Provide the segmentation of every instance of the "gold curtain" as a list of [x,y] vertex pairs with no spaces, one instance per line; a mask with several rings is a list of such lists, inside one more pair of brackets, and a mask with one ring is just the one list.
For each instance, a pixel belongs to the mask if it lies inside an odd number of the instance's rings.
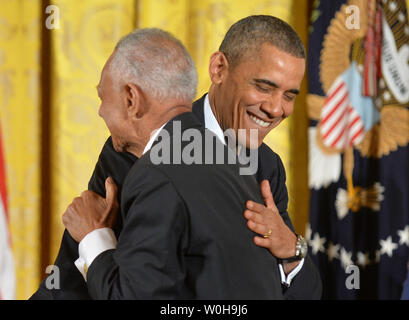
[[[26,299],[32,294],[45,274],[46,266],[53,263],[57,253],[63,230],[61,215],[73,198],[86,188],[99,153],[109,133],[97,113],[99,104],[95,87],[99,80],[101,69],[120,37],[138,27],[159,27],[173,33],[187,46],[197,66],[199,74],[198,98],[209,89],[208,65],[210,54],[217,50],[228,27],[240,18],[253,14],[269,14],[277,16],[290,23],[300,35],[303,41],[307,42],[308,0],[256,0],[252,1],[222,0],[58,0],[51,1],[27,0],[10,1],[0,0],[0,116],[4,139],[9,195],[10,226],[17,272],[17,298]],[[306,79],[293,115],[266,137],[266,142],[282,157],[287,173],[287,183],[290,198],[289,211],[297,232],[304,233],[308,212],[306,113],[305,104]],[[48,5],[55,5],[59,10],[59,29],[47,29],[45,22],[51,14],[45,12]]]
[[1,1],[0,14],[0,116],[3,133],[9,206],[10,229],[16,269],[17,297],[25,299],[39,283],[39,266],[41,262],[41,244],[40,240],[41,226],[40,204],[41,200],[40,169],[42,145],[41,140],[40,120],[42,115],[40,100],[41,89],[40,78],[40,50],[41,46],[40,33],[40,3],[36,1]]

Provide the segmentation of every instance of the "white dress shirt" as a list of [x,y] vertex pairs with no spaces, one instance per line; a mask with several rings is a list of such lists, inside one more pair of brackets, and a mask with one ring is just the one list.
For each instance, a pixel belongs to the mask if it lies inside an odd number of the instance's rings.
[[[76,267],[80,271],[86,281],[86,275],[88,268],[97,256],[106,250],[115,249],[117,244],[117,240],[112,229],[108,228],[100,228],[93,231],[86,235],[79,244],[79,257],[75,262]],[[208,95],[206,95],[204,105],[204,113],[205,127],[216,135],[224,145],[225,143],[224,134],[214,115],[209,102]],[[290,285],[292,280],[302,267],[305,259],[302,259],[297,267],[290,273],[286,276],[283,269],[283,265],[279,264],[279,269],[281,277],[282,283],[288,286]],[[143,154],[144,154],[151,149],[152,145],[160,131],[165,126],[166,122],[162,127],[155,131],[146,145],[144,149]]]

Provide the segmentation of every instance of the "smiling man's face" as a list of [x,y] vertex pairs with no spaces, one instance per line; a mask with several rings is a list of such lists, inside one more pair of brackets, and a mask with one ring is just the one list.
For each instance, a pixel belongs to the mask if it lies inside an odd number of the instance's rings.
[[[285,52],[272,45],[265,43],[260,48],[257,55],[252,56],[248,55],[234,67],[227,68],[219,83],[214,86],[214,97],[211,103],[216,110],[216,118],[224,131],[230,128],[234,129],[237,135],[237,129],[246,129],[246,146],[260,146],[267,134],[293,112],[295,98],[299,92],[305,69],[305,59],[296,57]],[[257,141],[250,141],[250,129],[258,129]]]

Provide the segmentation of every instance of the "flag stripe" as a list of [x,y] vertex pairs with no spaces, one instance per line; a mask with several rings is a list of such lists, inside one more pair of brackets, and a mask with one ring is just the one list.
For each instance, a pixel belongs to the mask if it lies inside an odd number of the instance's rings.
[[[325,134],[324,133],[323,139],[325,140],[331,132],[332,132],[342,119],[344,119],[345,115],[350,112],[348,107],[346,108],[342,108],[344,109],[341,114],[340,114],[336,120]],[[321,130],[324,132],[325,132],[325,130]]]
[[335,147],[335,146],[339,140],[340,140],[344,133],[347,127],[346,124],[342,129],[341,131],[335,140],[331,145],[331,147]]
[[363,125],[358,132],[354,135],[350,142],[350,146],[354,143],[357,138],[363,133],[364,129]]
[[[349,103],[349,99],[345,99],[337,109],[325,123],[320,122],[321,128],[321,130],[325,132],[329,129],[337,118],[344,112],[345,108],[347,108]],[[335,101],[335,98],[333,101],[334,103],[331,102],[332,105],[333,103],[333,107],[341,101],[339,99]]]
[[[339,85],[332,87],[331,88],[329,91],[329,95],[325,100],[324,107],[323,111],[322,118],[326,116],[329,111],[328,109],[332,109],[330,108],[329,108],[331,100],[332,101],[337,101],[336,98],[337,97],[342,96],[340,95],[346,91],[344,85],[345,84],[341,82]],[[335,83],[338,84],[339,80]]]
[[15,278],[14,263],[11,248],[11,237],[8,228],[7,199],[6,186],[6,180],[2,142],[1,127],[0,130],[0,299],[15,299]]
[[321,122],[322,124],[326,124],[325,123],[343,103],[348,96],[348,95],[346,92],[342,97],[341,99],[330,112]]
[[[347,90],[344,89],[346,89],[343,82],[339,79],[338,78],[334,85],[333,90],[331,86],[331,88],[329,92],[329,96],[325,100],[322,112],[321,118],[325,118],[331,110],[334,104],[338,101],[336,97],[340,98],[338,97]],[[340,83],[339,85],[337,84]]]
[[1,126],[0,129],[0,193],[3,204],[5,211],[6,216],[8,219],[7,211],[8,213],[7,204],[7,199],[6,184],[6,180],[4,162],[2,139]]

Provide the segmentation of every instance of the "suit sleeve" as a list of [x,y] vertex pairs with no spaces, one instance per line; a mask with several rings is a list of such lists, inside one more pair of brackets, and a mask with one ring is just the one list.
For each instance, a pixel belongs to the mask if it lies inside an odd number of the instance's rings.
[[48,300],[71,299],[90,299],[86,285],[86,284],[83,278],[76,268],[73,262],[78,258],[78,244],[69,234],[65,229],[62,239],[58,255],[54,263],[54,265],[58,267],[59,273],[59,288],[55,288],[47,289],[47,277],[42,281],[38,289],[30,298],[30,300]]
[[286,175],[284,167],[280,157],[276,153],[275,155],[276,159],[277,175],[273,175],[270,179],[270,183],[271,189],[276,206],[279,211],[282,218],[288,227],[295,233],[291,220],[287,211],[288,201],[288,194],[286,184]]
[[[322,285],[320,276],[317,269],[313,263],[309,256],[307,256],[304,261],[304,265],[292,281],[290,287],[284,292],[284,297],[289,300],[321,299],[322,293]],[[291,230],[295,232],[294,228],[292,224],[287,210],[288,196],[286,185],[286,176],[283,164],[279,156],[277,154],[277,163],[278,171],[276,188],[272,189],[273,196],[276,202],[276,205],[284,221]],[[274,186],[274,182],[270,182],[270,186]]]
[[[61,242],[60,248],[56,259],[54,265],[59,268],[60,282],[60,289],[48,289],[46,285],[47,278],[42,281],[37,291],[31,296],[31,300],[77,299],[90,299],[88,292],[87,286],[82,276],[74,265],[74,261],[78,258],[78,244],[70,235],[65,229]],[[93,191],[105,197],[105,179],[109,176],[113,176],[116,183],[121,186],[125,176],[136,159],[129,155],[117,153],[113,148],[111,138],[108,138],[99,156],[98,160],[88,185],[88,189]]]
[[170,180],[156,167],[139,165],[137,170],[133,169],[125,183],[122,198],[123,218],[123,227],[116,249],[106,251],[97,256],[88,269],[87,282],[90,295],[95,299],[167,299],[177,296],[186,298],[188,293],[184,292],[185,270],[184,253],[187,248],[187,228],[188,224],[186,207]]

